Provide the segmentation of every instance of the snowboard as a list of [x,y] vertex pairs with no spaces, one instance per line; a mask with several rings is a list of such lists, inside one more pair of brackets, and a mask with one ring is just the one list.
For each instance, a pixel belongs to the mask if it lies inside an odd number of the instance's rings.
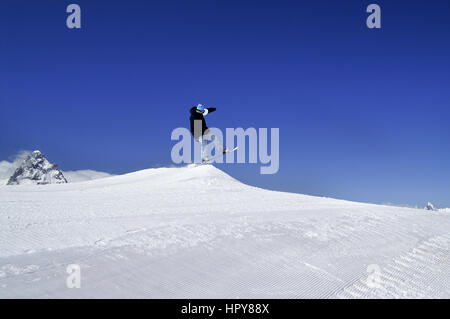
[[230,150],[226,150],[225,153],[213,156],[214,157],[205,160],[204,159],[202,163],[205,164],[209,163],[215,160],[215,159],[225,155],[225,154],[233,152],[237,150],[239,148],[237,147],[234,148]]

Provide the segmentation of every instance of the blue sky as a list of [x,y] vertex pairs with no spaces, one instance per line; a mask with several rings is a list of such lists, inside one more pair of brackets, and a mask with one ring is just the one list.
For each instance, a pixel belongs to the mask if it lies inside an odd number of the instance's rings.
[[[450,206],[450,3],[446,1],[321,1],[224,1],[198,0],[192,1],[42,0],[38,1],[2,0],[0,6],[0,159],[8,159],[22,149],[39,149],[64,170],[89,169],[120,173],[158,166],[170,165],[171,129],[188,125],[189,107],[197,103],[217,107],[217,112],[207,116],[208,125],[218,127],[280,127],[280,171],[274,175],[259,175],[259,164],[217,165],[243,182],[266,188],[369,202],[423,205],[429,200],[439,206]],[[382,29],[372,31],[365,26],[365,9],[370,2],[380,4],[382,12]],[[82,11],[82,30],[69,30],[65,25],[65,7],[71,3],[80,4]]]

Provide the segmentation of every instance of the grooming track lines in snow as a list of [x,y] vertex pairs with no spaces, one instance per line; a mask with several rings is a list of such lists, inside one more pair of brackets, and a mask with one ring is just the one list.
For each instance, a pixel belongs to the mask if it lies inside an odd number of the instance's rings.
[[[191,165],[186,167],[150,169],[124,175],[71,184],[0,186],[0,298],[63,298],[82,297],[106,298],[110,297],[177,298],[450,298],[450,213],[360,203],[266,190],[242,184],[211,165]],[[79,265],[81,272],[81,289],[69,289],[66,285],[67,265]],[[368,283],[370,264],[379,268],[379,287],[373,288]]]

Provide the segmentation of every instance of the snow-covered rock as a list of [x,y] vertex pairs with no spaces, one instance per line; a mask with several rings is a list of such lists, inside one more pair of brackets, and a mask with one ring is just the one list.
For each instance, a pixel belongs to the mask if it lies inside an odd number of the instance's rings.
[[67,181],[63,174],[58,168],[57,164],[51,164],[38,149],[27,156],[19,167],[15,171],[13,175],[8,179],[7,185],[34,184],[42,185],[45,184],[56,184],[67,183]]
[[433,204],[431,203],[429,201],[425,207],[426,210],[435,211],[437,210]]

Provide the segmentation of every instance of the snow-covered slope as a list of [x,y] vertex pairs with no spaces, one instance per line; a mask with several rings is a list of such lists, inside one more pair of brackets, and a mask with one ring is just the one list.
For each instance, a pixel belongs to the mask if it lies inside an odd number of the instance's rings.
[[114,175],[105,172],[101,172],[92,170],[79,170],[75,171],[63,171],[63,173],[65,177],[69,183],[79,182],[92,180],[109,177]]
[[[220,297],[241,298],[264,297],[272,298],[285,297],[351,298],[356,297],[450,297],[450,214],[424,210],[375,205],[264,190],[242,184],[211,165],[176,168],[158,168],[76,184],[0,186],[0,297],[128,297],[169,298]],[[66,287],[67,265],[78,264],[81,270],[81,288],[70,289]]]

